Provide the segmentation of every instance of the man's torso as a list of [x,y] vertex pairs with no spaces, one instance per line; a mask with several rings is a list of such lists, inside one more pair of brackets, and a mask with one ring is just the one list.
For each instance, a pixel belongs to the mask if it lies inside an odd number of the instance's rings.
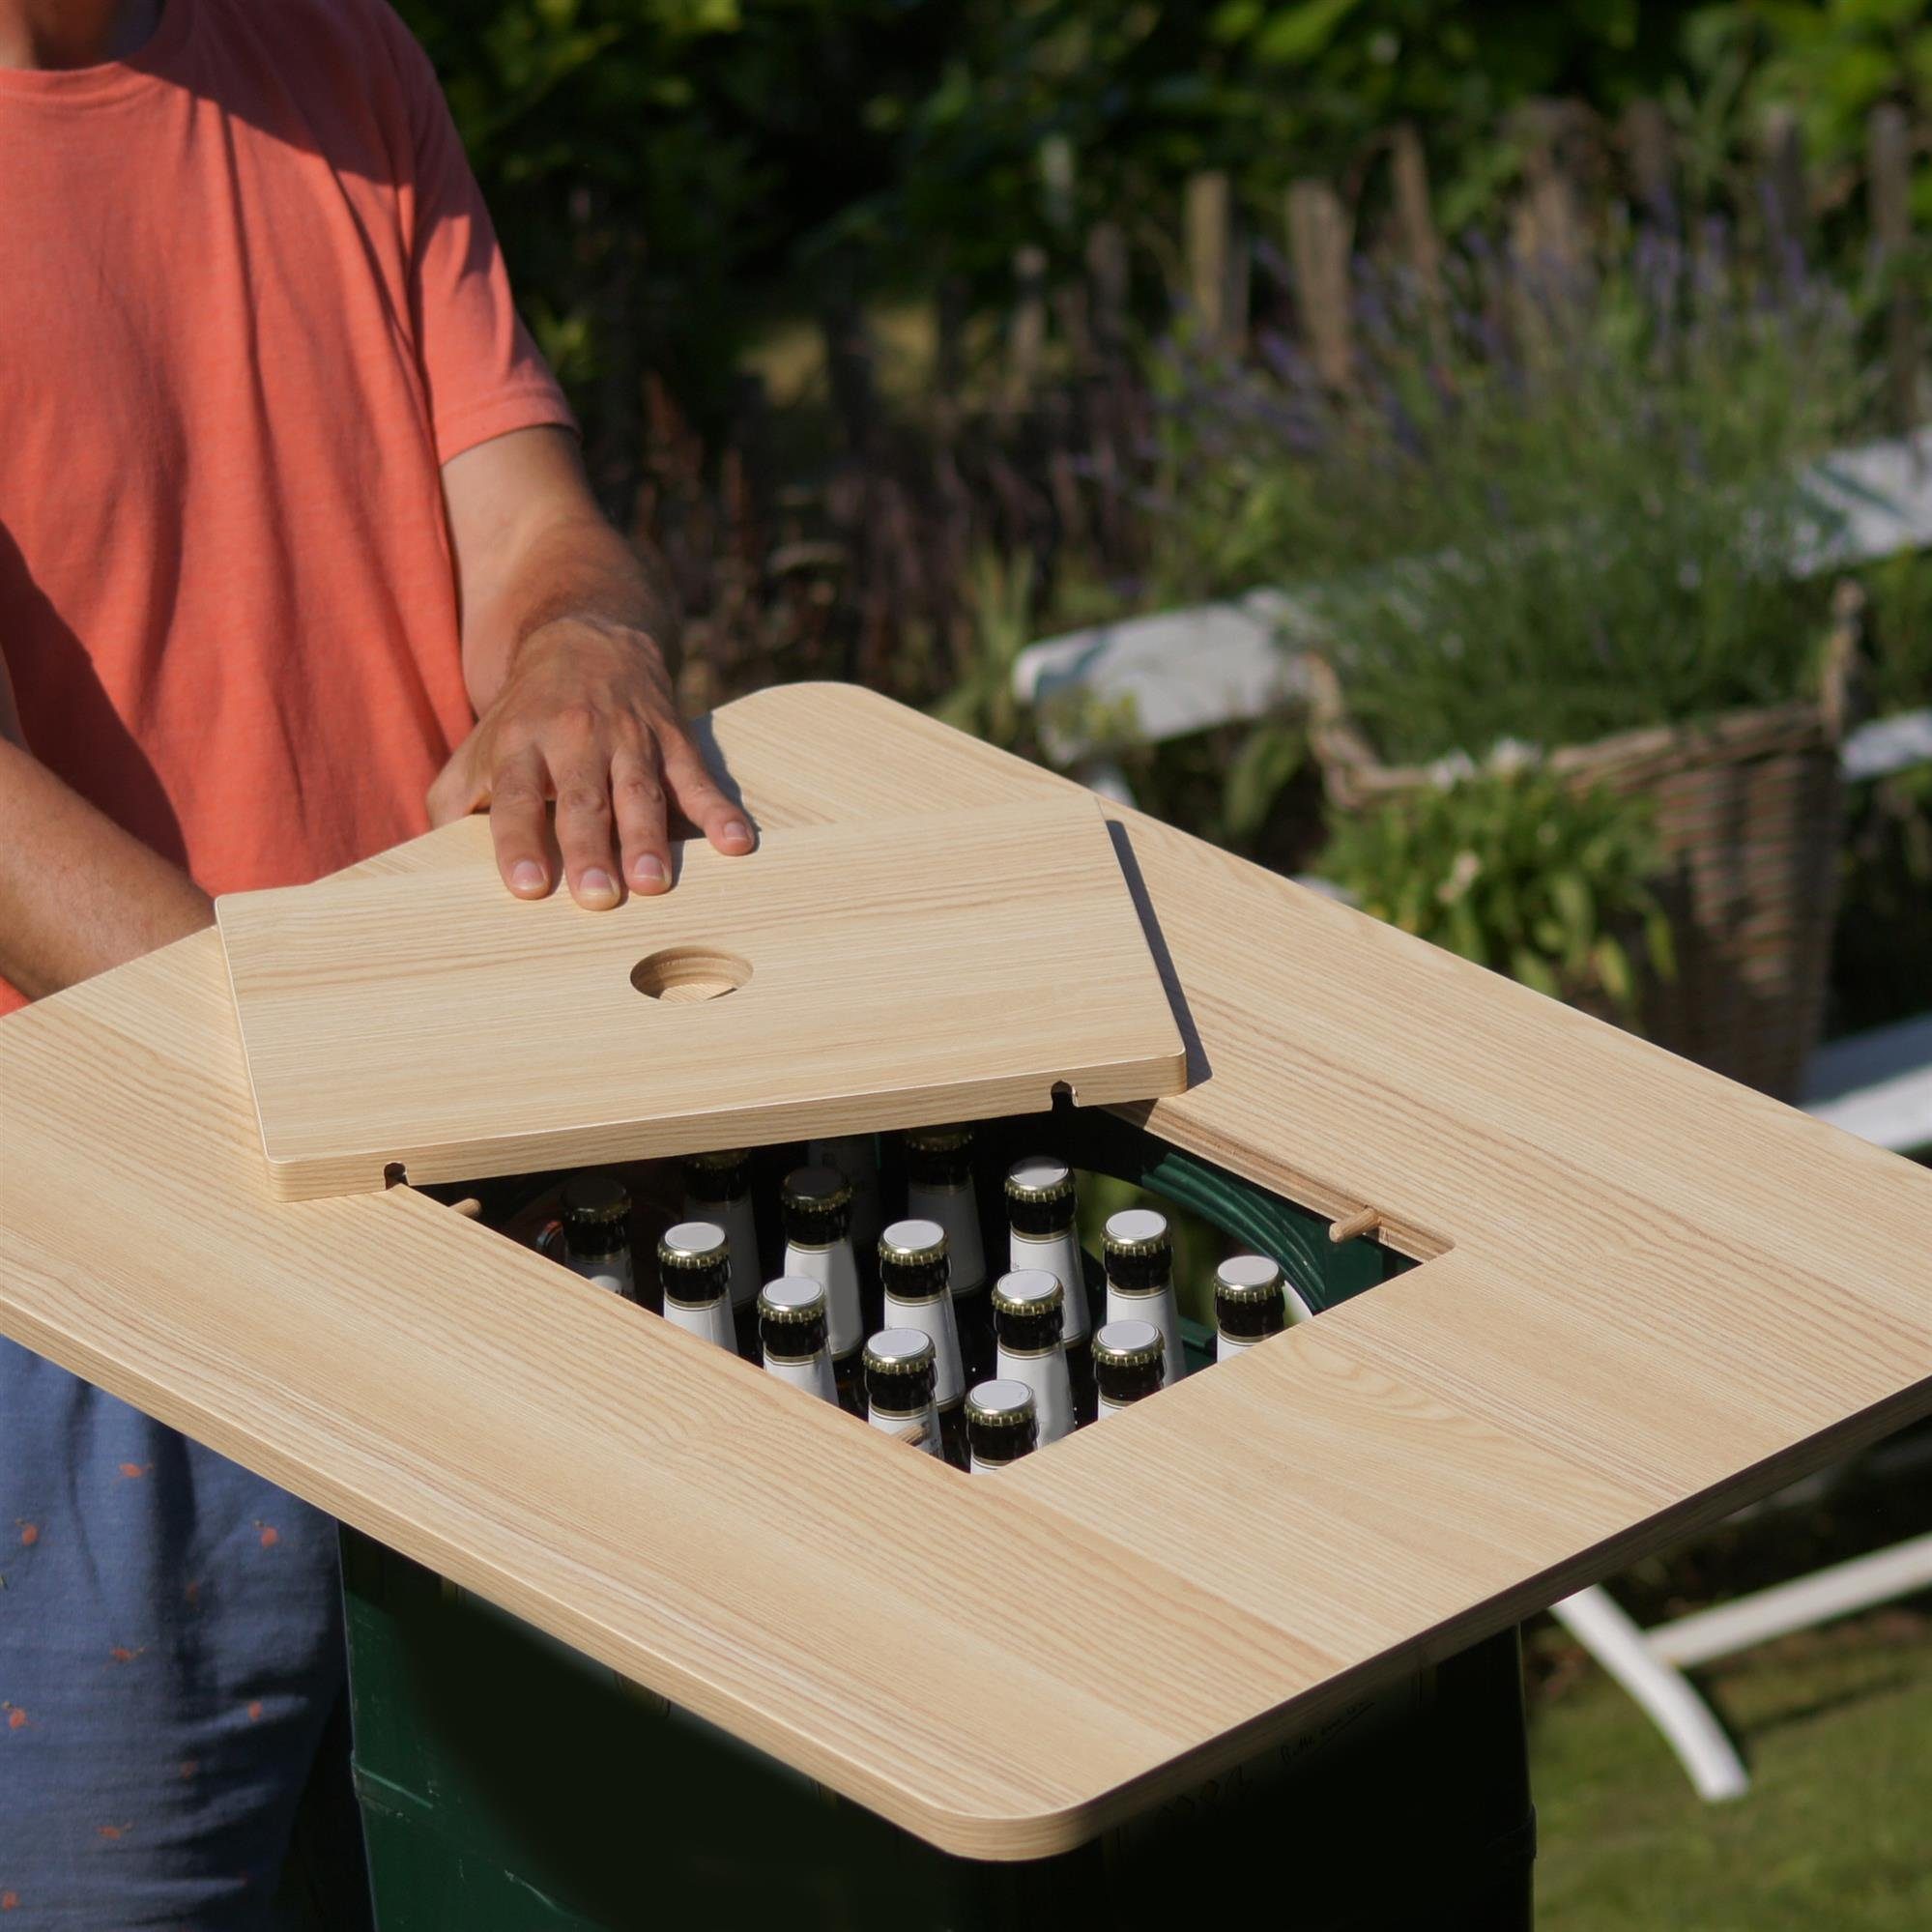
[[410,107],[366,4],[174,0],[142,67],[0,77],[0,222],[9,267],[0,279],[0,636],[29,748],[84,794],[216,891],[312,877],[420,829],[422,791],[468,724],[435,446],[414,341]]

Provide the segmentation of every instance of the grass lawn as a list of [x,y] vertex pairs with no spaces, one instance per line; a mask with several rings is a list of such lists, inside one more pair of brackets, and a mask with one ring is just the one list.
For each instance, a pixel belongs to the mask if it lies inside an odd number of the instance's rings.
[[[1701,1681],[1743,1747],[1753,1784],[1744,1800],[1712,1806],[1697,1801],[1674,1757],[1634,1705],[1592,1663],[1567,1660],[1533,1707],[1531,1745],[1539,1821],[1538,1924],[1545,1932],[1923,1932],[1932,1927],[1932,1615],[1898,1608],[1787,1640],[1712,1668]],[[1543,1630],[1536,1641],[1552,1652],[1562,1644],[1557,1631]]]

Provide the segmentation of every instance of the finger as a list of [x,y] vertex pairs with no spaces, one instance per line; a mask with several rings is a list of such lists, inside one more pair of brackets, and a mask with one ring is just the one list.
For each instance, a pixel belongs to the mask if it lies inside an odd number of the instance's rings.
[[472,738],[456,749],[432,782],[424,798],[431,825],[439,827],[472,814],[482,801],[483,793],[476,779],[471,750]]
[[499,870],[511,892],[520,898],[541,898],[554,884],[545,814],[544,766],[539,753],[533,747],[512,756],[498,769],[491,787],[489,819]]
[[654,750],[621,750],[612,758],[611,792],[625,880],[639,893],[651,894],[668,889],[671,878],[666,801]]
[[664,769],[677,807],[720,852],[735,855],[750,852],[756,841],[747,814],[717,785],[695,748],[681,735],[665,738],[663,745]]
[[574,900],[587,909],[605,910],[617,905],[622,895],[616,875],[612,832],[611,769],[609,754],[581,754],[554,768],[557,794],[556,834],[565,876]]

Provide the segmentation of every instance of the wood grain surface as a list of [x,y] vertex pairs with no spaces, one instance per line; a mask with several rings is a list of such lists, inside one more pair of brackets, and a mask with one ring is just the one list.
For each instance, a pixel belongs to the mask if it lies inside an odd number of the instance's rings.
[[1050,1109],[1057,1082],[1090,1105],[1172,1093],[1186,1077],[1184,1047],[1105,822],[1091,798],[1072,794],[1015,806],[769,831],[752,855],[726,859],[700,841],[681,847],[676,889],[594,913],[562,895],[519,902],[486,867],[450,868],[427,879],[383,875],[224,898],[216,906],[274,1193],[287,1199],[381,1188],[393,1162],[414,1185]]
[[[0,1328],[930,1839],[972,1857],[1021,1859],[1074,1844],[1400,1669],[1443,1655],[1932,1405],[1932,1175],[1149,821],[1121,814],[1114,834],[1178,1009],[1194,1080],[1187,1092],[1126,1110],[1163,1136],[1328,1214],[1379,1209],[1385,1237],[1426,1264],[991,1481],[969,1481],[593,1289],[409,1190],[281,1204],[269,1196],[218,939],[205,933],[0,1024]],[[811,685],[771,691],[716,714],[711,748],[764,829],[1066,798],[1063,782],[857,690]],[[360,875],[438,877],[488,869],[488,828],[474,820],[377,858]],[[1100,1672],[1054,1633],[1078,1626],[1159,1633],[1160,1669]]]

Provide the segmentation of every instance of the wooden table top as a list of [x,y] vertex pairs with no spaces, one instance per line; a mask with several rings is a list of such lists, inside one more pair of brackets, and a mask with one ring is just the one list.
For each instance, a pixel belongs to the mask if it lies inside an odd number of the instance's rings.
[[[992,1481],[963,1478],[408,1191],[283,1203],[271,1198],[217,937],[209,931],[0,1023],[0,1329],[937,1844],[977,1858],[1027,1858],[1072,1845],[1418,1661],[1433,1660],[1932,1407],[1932,1174],[1139,816],[1116,813],[1124,862],[1152,917],[1193,1066],[1187,1093],[1125,1110],[1165,1138],[1331,1216],[1371,1207],[1421,1267]],[[855,688],[796,685],[737,702],[710,721],[715,753],[764,827],[867,819],[1062,795],[1064,782]],[[487,865],[487,828],[472,820],[369,861],[378,873]],[[1131,1630],[1138,1669],[1097,1670],[1078,1629]]]

